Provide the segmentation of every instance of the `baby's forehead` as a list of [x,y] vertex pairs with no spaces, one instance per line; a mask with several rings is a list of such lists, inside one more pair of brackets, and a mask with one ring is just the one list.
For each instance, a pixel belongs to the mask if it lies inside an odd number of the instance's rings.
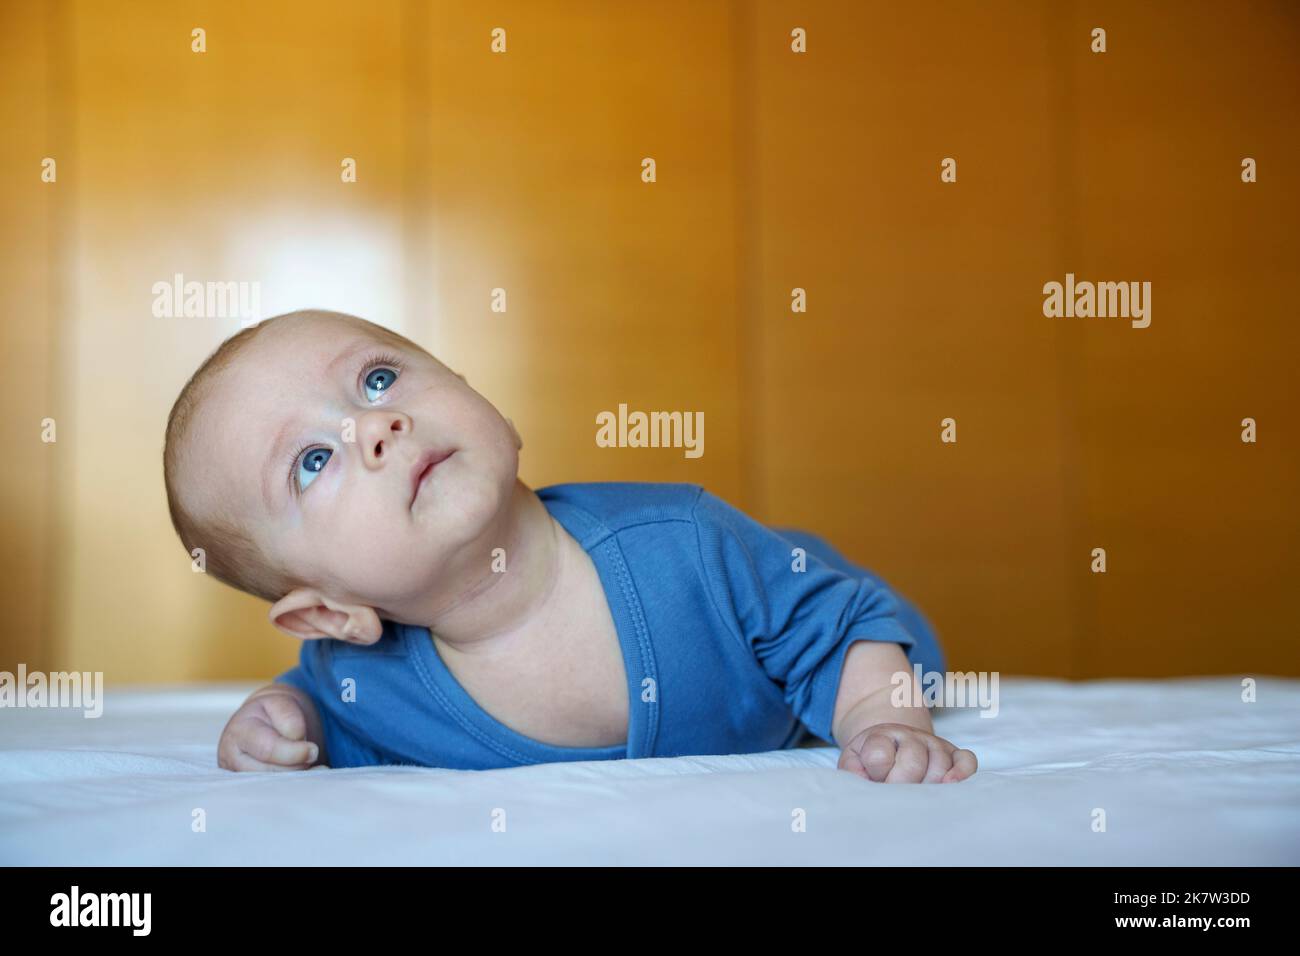
[[249,342],[232,361],[226,371],[236,373],[219,376],[218,390],[242,389],[254,376],[260,382],[267,380],[286,383],[314,381],[339,357],[372,346],[386,344],[386,340],[368,328],[335,321],[321,320],[313,322],[296,322],[281,328],[270,329]]
[[375,340],[379,339],[378,328],[359,319],[355,320],[340,316],[324,315],[303,317],[277,322],[251,341],[249,351],[255,352],[260,344],[267,349],[297,349],[301,348],[326,349],[332,345],[338,346],[353,340]]
[[325,376],[330,366],[350,354],[376,345],[379,339],[368,329],[337,321],[298,321],[281,328],[272,328],[251,340],[210,383],[201,400],[201,409],[197,417],[202,424],[193,436],[197,445],[243,443],[272,424],[311,389],[325,386]]

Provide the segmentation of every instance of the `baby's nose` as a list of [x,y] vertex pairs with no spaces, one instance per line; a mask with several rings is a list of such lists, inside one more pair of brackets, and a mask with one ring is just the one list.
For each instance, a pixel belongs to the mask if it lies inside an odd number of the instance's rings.
[[367,412],[358,424],[358,441],[362,442],[363,455],[368,463],[380,463],[390,456],[393,448],[399,440],[398,435],[409,435],[411,428],[410,418],[397,410],[385,409]]

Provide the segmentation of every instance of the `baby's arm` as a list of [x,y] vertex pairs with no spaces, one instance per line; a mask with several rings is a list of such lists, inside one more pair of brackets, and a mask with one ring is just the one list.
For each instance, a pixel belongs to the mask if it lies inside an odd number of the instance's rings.
[[[969,776],[976,770],[975,755],[935,736],[904,648],[917,643],[899,612],[909,610],[879,579],[799,553],[795,540],[780,535],[703,489],[694,508],[701,569],[714,597],[714,608],[749,648],[764,671],[777,683],[795,716],[817,737],[843,747],[839,766],[870,780],[888,782],[953,782]],[[892,707],[893,676],[900,671],[912,681],[918,707]]]
[[328,760],[320,717],[310,696],[297,687],[281,683],[274,683],[258,689],[237,710],[224,729],[218,746],[218,763],[222,768],[239,771],[303,770],[317,763],[326,765]]
[[[838,766],[877,782],[955,782],[974,774],[977,762],[973,752],[959,748],[933,734],[933,723],[923,701],[920,686],[901,646],[895,642],[860,640],[852,644],[846,653],[834,708],[833,737],[843,750]],[[893,702],[895,674],[904,673],[912,684],[911,707]]]

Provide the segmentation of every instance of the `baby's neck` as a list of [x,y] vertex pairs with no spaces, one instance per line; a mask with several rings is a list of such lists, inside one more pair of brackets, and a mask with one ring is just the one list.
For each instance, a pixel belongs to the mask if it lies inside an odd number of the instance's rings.
[[560,583],[570,562],[564,560],[567,547],[575,543],[562,526],[553,518],[536,494],[524,482],[518,480],[502,521],[491,533],[493,540],[484,541],[475,558],[453,600],[432,612],[426,624],[441,642],[466,652],[491,640],[531,631],[550,618]]

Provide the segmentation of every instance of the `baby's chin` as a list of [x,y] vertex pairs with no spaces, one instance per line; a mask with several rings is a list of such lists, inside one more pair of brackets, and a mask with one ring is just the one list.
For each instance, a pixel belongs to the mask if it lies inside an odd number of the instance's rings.
[[451,548],[465,547],[481,541],[506,526],[518,483],[516,458],[514,470],[503,468],[485,476],[473,469],[469,460],[458,451],[437,466],[427,479],[413,503],[412,512],[418,524],[434,533]]

